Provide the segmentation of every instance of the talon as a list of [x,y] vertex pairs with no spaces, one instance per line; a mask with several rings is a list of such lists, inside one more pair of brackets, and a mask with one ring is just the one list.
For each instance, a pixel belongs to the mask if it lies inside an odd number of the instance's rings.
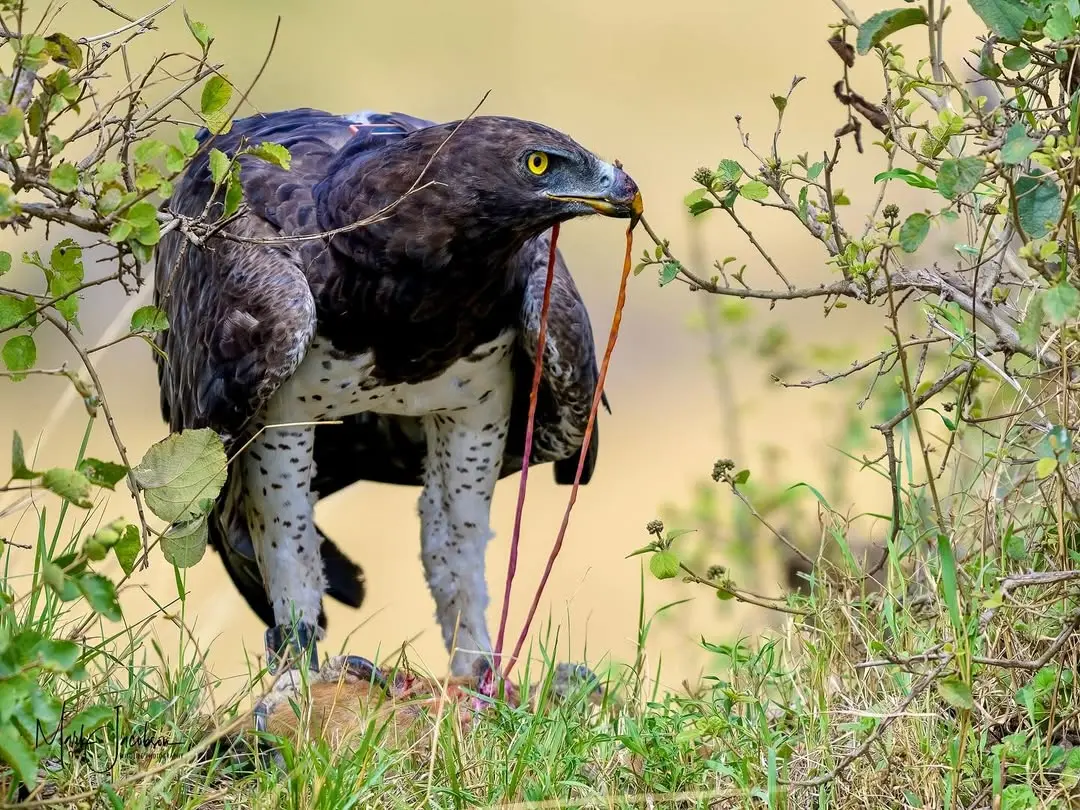
[[288,626],[276,625],[267,629],[265,633],[266,657],[268,668],[271,674],[276,674],[287,656],[287,651],[290,643],[298,661],[302,659],[305,650],[310,650],[309,669],[318,672],[317,631],[315,627],[306,623],[301,622],[296,625],[295,632]]
[[345,666],[349,673],[363,680],[367,680],[377,685],[389,694],[390,690],[386,677],[374,663],[363,657],[352,655],[347,655],[345,661]]

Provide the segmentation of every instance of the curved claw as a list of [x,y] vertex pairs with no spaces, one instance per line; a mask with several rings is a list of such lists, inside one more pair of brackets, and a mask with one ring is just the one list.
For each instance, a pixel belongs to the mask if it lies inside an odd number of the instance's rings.
[[389,684],[385,676],[375,664],[366,658],[354,655],[347,655],[344,662],[344,666],[350,674],[358,678],[374,683],[388,693],[390,692]]

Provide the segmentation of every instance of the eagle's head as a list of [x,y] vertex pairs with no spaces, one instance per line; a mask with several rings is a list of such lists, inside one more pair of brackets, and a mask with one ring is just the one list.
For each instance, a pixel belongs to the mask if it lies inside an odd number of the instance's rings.
[[358,229],[346,252],[376,248],[386,257],[401,256],[433,266],[474,254],[492,255],[512,252],[557,223],[595,213],[617,218],[637,218],[642,212],[642,197],[636,184],[622,168],[605,161],[563,133],[539,123],[508,117],[483,116],[427,127],[373,149],[379,131],[357,136],[335,159],[319,192],[324,226],[339,227],[367,218],[389,207],[384,221]]

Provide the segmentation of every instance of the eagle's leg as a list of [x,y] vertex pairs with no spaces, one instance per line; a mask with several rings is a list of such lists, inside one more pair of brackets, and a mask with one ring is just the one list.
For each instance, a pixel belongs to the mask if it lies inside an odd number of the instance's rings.
[[447,650],[451,653],[451,671],[454,676],[472,674],[475,662],[489,658],[492,647],[485,614],[489,599],[485,575],[485,549],[492,535],[489,518],[492,498],[500,470],[508,430],[510,387],[508,383],[503,390],[494,390],[480,402],[464,410],[430,415],[424,418],[428,450],[419,507],[422,527],[421,554],[426,580],[436,605],[436,614]]
[[[266,633],[268,664],[275,671],[290,647],[297,662],[307,655],[309,668],[318,669],[317,641],[321,634],[318,622],[325,587],[319,541],[314,522],[314,507],[310,493],[314,430],[310,428],[268,428],[254,440],[244,453],[243,466],[247,518],[256,558],[273,611],[275,623]],[[265,416],[269,425],[289,420],[277,418],[272,402]]]

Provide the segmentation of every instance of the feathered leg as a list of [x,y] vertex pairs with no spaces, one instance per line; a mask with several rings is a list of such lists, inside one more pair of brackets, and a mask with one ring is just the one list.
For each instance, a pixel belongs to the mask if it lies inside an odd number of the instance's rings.
[[[320,539],[314,525],[314,499],[309,489],[312,470],[313,428],[268,428],[255,439],[244,453],[243,466],[247,520],[255,555],[272,608],[276,625],[266,632],[267,655],[273,669],[291,639],[297,653],[307,649],[312,669],[318,668],[315,640],[322,636],[318,625],[325,582],[320,551]],[[265,415],[265,424],[280,424],[289,420],[277,418],[273,399]]]
[[422,560],[427,582],[435,602],[437,617],[447,649],[451,654],[451,671],[455,676],[473,672],[476,661],[489,659],[492,648],[485,615],[489,599],[485,575],[485,551],[492,534],[489,519],[491,501],[500,470],[508,430],[510,382],[508,374],[506,385],[485,395],[479,403],[464,410],[430,415],[424,418],[428,448],[419,510],[422,524]]

